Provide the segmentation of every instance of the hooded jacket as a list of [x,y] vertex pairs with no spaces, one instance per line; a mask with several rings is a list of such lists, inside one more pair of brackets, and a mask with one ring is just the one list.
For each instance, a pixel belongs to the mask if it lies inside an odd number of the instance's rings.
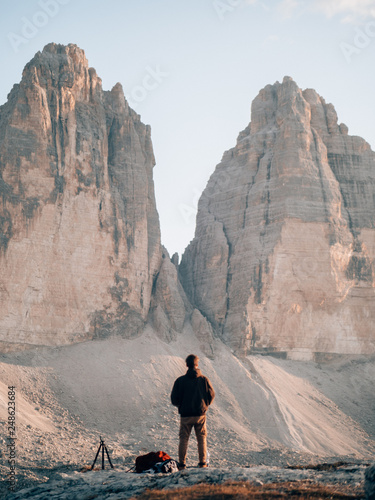
[[174,384],[171,395],[171,401],[173,405],[178,407],[179,414],[183,417],[201,416],[205,414],[209,405],[213,402],[215,395],[214,390],[208,378],[203,375],[199,369],[195,368],[189,368],[186,374],[178,378]]

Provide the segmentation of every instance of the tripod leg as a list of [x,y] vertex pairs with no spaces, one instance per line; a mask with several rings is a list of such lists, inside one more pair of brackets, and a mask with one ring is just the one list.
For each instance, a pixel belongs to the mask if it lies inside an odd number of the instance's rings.
[[102,445],[100,443],[100,445],[96,454],[94,461],[92,465],[91,470],[93,469],[97,459]]
[[104,464],[104,450],[105,446],[103,442],[102,441],[101,447],[102,445],[102,467],[103,471],[105,467]]
[[111,468],[114,468],[109,455],[108,451],[106,446],[105,445],[105,449],[107,456],[108,460],[111,466]]

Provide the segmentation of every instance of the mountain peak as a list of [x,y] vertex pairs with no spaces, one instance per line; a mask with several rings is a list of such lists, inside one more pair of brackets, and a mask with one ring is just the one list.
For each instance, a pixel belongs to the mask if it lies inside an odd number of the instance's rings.
[[44,47],[43,52],[38,52],[30,62],[24,68],[21,86],[27,86],[34,85],[38,88],[50,91],[54,90],[59,93],[64,88],[69,93],[63,96],[65,101],[69,94],[73,100],[81,100],[94,102],[101,99],[102,91],[102,81],[98,76],[94,68],[90,68],[87,60],[84,51],[74,44],[66,45],[51,43]]
[[86,58],[84,50],[80,48],[75,44],[70,44],[66,45],[53,43],[49,43],[44,47],[42,51],[37,52],[36,54],[26,66],[25,69],[33,67],[45,66],[55,70],[57,64],[62,64],[63,66],[70,65],[74,67],[77,71],[79,65],[88,70],[88,62]]
[[158,272],[161,261],[160,230],[155,203],[152,170],[155,163],[149,129],[126,104],[121,85],[116,85],[112,92],[103,92],[95,70],[89,67],[84,51],[75,45],[49,44],[26,65],[21,83],[14,88],[0,118],[0,255],[1,288],[6,291],[0,294],[0,345],[15,346],[21,343],[53,345],[112,334],[135,335],[143,326],[148,314],[154,277]]
[[287,76],[284,76],[282,83],[285,84],[286,84],[290,82],[296,83],[295,82],[292,77],[285,75]]
[[[312,358],[318,353],[374,353],[371,325],[375,318],[373,306],[375,283],[375,222],[375,155],[363,138],[348,136],[348,129],[344,124],[338,125],[337,114],[332,104],[328,104],[313,90],[302,91],[290,77],[285,77],[282,84],[277,82],[262,89],[252,103],[251,122],[239,136],[236,146],[227,152],[211,177],[199,203],[195,237],[184,253],[180,267],[184,287],[193,303],[211,322],[220,336],[240,353],[281,351],[286,356]],[[363,314],[356,314],[360,303]],[[345,324],[338,319],[343,316],[347,319]]]

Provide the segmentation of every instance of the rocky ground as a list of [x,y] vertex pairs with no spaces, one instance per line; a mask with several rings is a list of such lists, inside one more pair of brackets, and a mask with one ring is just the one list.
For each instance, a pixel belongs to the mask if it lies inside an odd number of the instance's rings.
[[76,499],[85,500],[97,498],[104,499],[129,499],[141,494],[148,489],[176,489],[183,488],[202,483],[207,484],[221,484],[231,481],[246,481],[258,486],[273,483],[295,482],[295,481],[328,486],[334,491],[339,491],[344,488],[346,492],[353,494],[353,498],[364,498],[363,486],[365,465],[345,464],[328,470],[318,470],[310,468],[302,469],[293,469],[276,467],[258,466],[247,468],[238,467],[205,469],[192,468],[174,474],[135,474],[126,472],[122,467],[114,470],[102,470],[86,472],[60,473],[60,478],[44,484],[25,489],[8,497],[17,500],[28,498],[41,500],[46,498],[53,499]]
[[[234,357],[228,348],[216,341],[214,359],[205,358],[195,335],[187,330],[177,341],[166,344],[149,328],[142,336],[132,340],[116,338],[57,348],[44,348],[4,355],[0,358],[0,472],[3,480],[0,484],[2,496],[9,491],[7,404],[7,389],[10,384],[16,386],[16,498],[85,498],[85,488],[104,498],[131,497],[147,487],[171,487],[187,485],[202,481],[218,481],[248,479],[265,482],[300,480],[328,481],[348,484],[357,489],[363,480],[364,467],[371,462],[375,449],[373,381],[375,377],[375,364],[373,360],[343,360],[323,365],[310,362],[295,362],[257,356],[241,359]],[[218,394],[208,414],[210,469],[205,472],[194,468],[198,462],[195,441],[191,442],[187,472],[168,476],[141,476],[124,472],[132,466],[137,455],[161,449],[177,459],[178,414],[168,401],[173,380],[185,371],[183,359],[190,351],[199,354],[202,371],[209,376]],[[83,474],[79,472],[93,463],[101,435],[105,440],[116,469]],[[334,471],[292,470],[286,467],[338,462],[350,464]]]

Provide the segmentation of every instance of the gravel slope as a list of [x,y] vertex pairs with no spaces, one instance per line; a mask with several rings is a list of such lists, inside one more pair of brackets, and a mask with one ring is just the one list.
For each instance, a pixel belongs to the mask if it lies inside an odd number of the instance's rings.
[[[16,385],[17,425],[16,457],[17,489],[74,471],[92,462],[99,444],[99,435],[104,437],[116,468],[129,468],[136,456],[149,451],[164,450],[173,457],[177,457],[178,415],[168,399],[174,379],[185,372],[184,359],[191,351],[201,357],[200,368],[213,382],[217,395],[208,415],[208,443],[212,467],[240,466],[245,467],[262,464],[269,466],[332,460],[339,458],[358,463],[370,460],[375,450],[373,381],[375,373],[375,360],[342,361],[324,365],[305,362],[292,362],[257,356],[241,359],[236,358],[226,346],[217,341],[214,359],[205,358],[201,352],[199,342],[188,328],[175,342],[166,345],[150,328],[143,335],[133,340],[114,338],[57,348],[42,348],[0,356],[0,472],[4,479],[9,471],[7,451],[7,385]],[[193,439],[188,454],[190,466],[198,463],[196,445]],[[0,491],[7,491],[7,481],[3,480]]]

